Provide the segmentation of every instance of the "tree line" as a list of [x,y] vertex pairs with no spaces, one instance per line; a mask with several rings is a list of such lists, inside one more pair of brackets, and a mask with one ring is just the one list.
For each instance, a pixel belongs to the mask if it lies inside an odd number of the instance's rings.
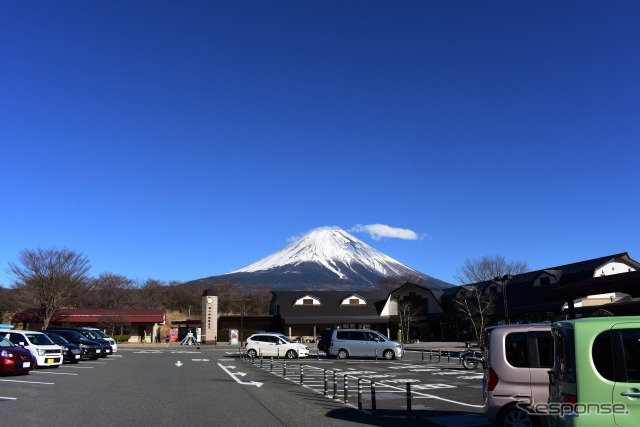
[[[235,282],[219,279],[211,284],[168,282],[152,279],[148,279],[140,283],[120,274],[104,273],[95,278],[89,277],[90,262],[84,255],[65,249],[50,248],[33,250],[22,250],[16,263],[10,262],[8,272],[15,279],[10,289],[0,287],[0,323],[7,322],[12,314],[28,309],[38,309],[47,328],[54,311],[60,308],[163,308],[185,314],[189,313],[193,318],[200,318],[201,296],[205,290],[214,290],[218,296],[220,314],[266,315],[270,312],[271,292],[267,289],[248,289]],[[482,345],[482,332],[494,310],[495,303],[493,294],[483,292],[473,284],[502,277],[526,272],[529,265],[525,262],[509,262],[502,254],[473,260],[467,259],[455,277],[467,291],[464,297],[454,300],[457,310],[469,323],[474,338]],[[410,299],[398,300],[398,322],[403,337],[408,337],[410,328],[422,314],[425,308]],[[408,282],[424,286],[422,278],[411,276],[386,276],[379,281],[379,288],[390,292]]]
[[10,288],[0,288],[0,323],[9,321],[12,314],[28,309],[38,309],[42,315],[45,328],[49,323],[52,315],[58,308],[103,308],[163,308],[191,315],[194,319],[200,317],[201,297],[205,290],[214,290],[218,296],[220,314],[234,314],[259,315],[268,314],[272,294],[266,289],[247,289],[234,282],[220,279],[211,284],[185,283],[174,281],[166,282],[154,279],[138,282],[123,275],[112,273],[103,273],[96,277],[89,277],[90,264],[89,259],[82,254],[67,249],[49,248],[50,249],[21,250],[17,262],[9,262],[8,273],[15,280]]

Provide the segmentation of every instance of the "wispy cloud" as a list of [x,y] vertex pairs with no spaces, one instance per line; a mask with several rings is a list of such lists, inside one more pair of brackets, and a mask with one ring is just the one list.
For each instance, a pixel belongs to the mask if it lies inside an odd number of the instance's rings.
[[412,230],[394,227],[383,224],[374,224],[366,225],[358,224],[349,231],[354,232],[367,232],[373,240],[379,240],[383,238],[396,238],[408,240],[417,240],[421,238],[417,233]]

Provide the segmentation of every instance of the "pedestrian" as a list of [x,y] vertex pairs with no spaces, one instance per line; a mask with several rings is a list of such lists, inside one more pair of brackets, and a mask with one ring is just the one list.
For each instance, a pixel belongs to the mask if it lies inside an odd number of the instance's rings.
[[170,339],[170,335],[166,335],[165,339],[166,347],[169,347]]

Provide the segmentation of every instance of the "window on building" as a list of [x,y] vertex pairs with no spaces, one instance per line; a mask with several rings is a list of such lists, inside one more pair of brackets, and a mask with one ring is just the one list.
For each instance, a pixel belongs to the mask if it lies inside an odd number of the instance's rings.
[[314,301],[312,298],[304,298],[302,302],[303,302],[303,305],[313,305]]
[[543,276],[545,277],[540,277],[540,285],[545,286],[543,285],[548,285],[552,282],[551,281],[549,276]]

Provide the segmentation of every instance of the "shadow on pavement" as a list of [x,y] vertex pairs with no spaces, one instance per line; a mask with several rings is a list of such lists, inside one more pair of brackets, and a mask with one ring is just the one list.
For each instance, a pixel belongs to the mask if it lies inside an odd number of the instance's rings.
[[373,413],[369,411],[360,411],[349,408],[332,409],[326,414],[327,418],[358,423],[365,425],[385,427],[410,426],[434,426],[489,427],[496,425],[480,414],[449,411],[413,410],[409,416],[407,410],[384,410]]

